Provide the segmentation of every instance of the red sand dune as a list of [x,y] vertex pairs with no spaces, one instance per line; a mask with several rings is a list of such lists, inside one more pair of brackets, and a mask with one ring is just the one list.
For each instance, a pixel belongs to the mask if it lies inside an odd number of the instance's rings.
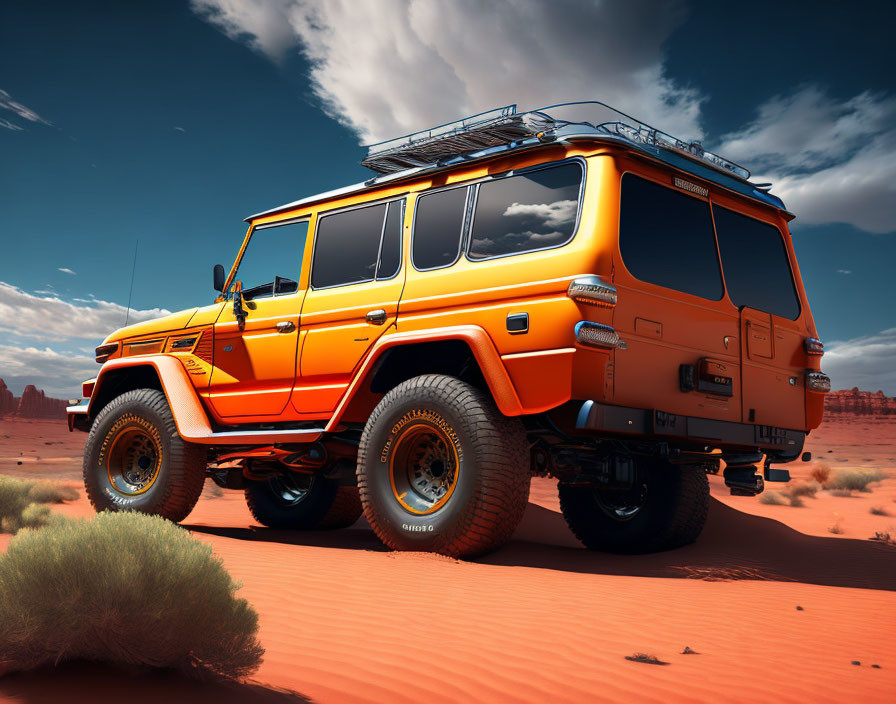
[[[874,531],[896,526],[896,518],[870,515],[867,506],[887,503],[896,516],[896,476],[860,497],[807,499],[805,508],[761,505],[755,500],[728,496],[718,477],[711,477],[714,502],[706,530],[696,545],[657,555],[618,557],[581,550],[557,512],[555,488],[550,480],[534,480],[531,503],[514,543],[476,562],[461,562],[436,555],[387,552],[364,525],[326,534],[275,531],[255,526],[239,493],[208,491],[184,525],[213,546],[260,615],[260,638],[268,653],[253,680],[321,702],[489,702],[678,701],[887,702],[896,700],[896,549],[866,540]],[[130,684],[120,676],[110,685],[102,675],[74,667],[58,675],[0,678],[0,701],[86,701],[115,701],[131,690],[169,701],[230,700],[172,679]],[[12,448],[10,426],[0,426],[0,472],[72,479],[78,474],[77,440],[62,437],[54,424],[36,422],[16,429]],[[896,423],[825,427],[811,438],[809,448],[833,467],[859,465],[895,469]],[[9,466],[16,447],[28,458],[30,449],[48,447],[58,454]],[[638,652],[653,654],[670,665],[659,667],[624,659]],[[826,532],[832,512],[840,513],[847,532],[838,536]],[[69,515],[91,514],[84,498],[58,510]],[[274,696],[262,688],[246,694],[244,701],[279,701],[252,697]],[[809,472],[809,465],[790,465],[798,480]],[[65,445],[43,446],[51,436]],[[686,645],[700,654],[680,655]]]

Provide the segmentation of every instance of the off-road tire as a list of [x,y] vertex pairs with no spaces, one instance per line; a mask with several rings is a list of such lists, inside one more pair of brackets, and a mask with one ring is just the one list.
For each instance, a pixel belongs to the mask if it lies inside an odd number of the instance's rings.
[[318,525],[317,529],[332,530],[346,528],[354,524],[360,517],[363,511],[357,486],[340,486],[337,490],[330,508]]
[[[520,420],[503,416],[487,394],[456,378],[439,375],[423,375],[405,381],[388,392],[376,407],[366,423],[359,446],[357,469],[358,486],[365,517],[381,541],[391,549],[435,552],[455,557],[471,557],[494,550],[509,540],[520,521],[527,504],[530,484],[529,459],[525,435]],[[435,503],[431,513],[421,515],[408,510],[393,485],[391,470],[406,429],[428,424],[444,434],[456,452],[457,466],[453,488],[441,505]]]
[[253,516],[260,524],[272,528],[298,530],[313,530],[321,527],[324,520],[334,503],[339,486],[338,480],[328,479],[320,476],[308,477],[311,483],[304,497],[296,503],[289,503],[280,497],[278,482],[282,481],[277,476],[267,480],[248,481],[244,490],[247,504]]
[[636,554],[656,552],[677,548],[695,541],[703,528],[709,511],[709,486],[704,468],[699,466],[673,465],[660,461],[640,461],[647,481],[647,494],[641,509],[633,517],[623,520],[611,517],[602,507],[594,488],[572,486],[561,483],[559,487],[560,506],[565,520],[576,537],[590,550],[624,554]]
[[[105,510],[132,510],[161,516],[175,522],[183,521],[194,507],[203,489],[207,462],[207,453],[204,447],[186,442],[178,434],[174,418],[164,393],[153,389],[139,389],[126,392],[112,400],[99,413],[93,423],[87,438],[83,463],[83,476],[87,496],[97,512]],[[127,432],[145,433],[149,443],[159,449],[158,473],[144,492],[133,495],[125,494],[118,490],[113,480],[114,470],[109,468],[111,453],[119,439]]]

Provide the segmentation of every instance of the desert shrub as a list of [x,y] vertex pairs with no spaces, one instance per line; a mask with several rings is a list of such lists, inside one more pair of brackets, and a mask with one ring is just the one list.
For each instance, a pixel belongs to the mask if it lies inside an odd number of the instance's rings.
[[51,482],[40,482],[18,479],[0,475],[0,532],[14,533],[23,528],[37,528],[47,524],[50,519],[50,510],[43,503],[59,503],[64,500],[73,500],[78,498],[78,493],[75,489]]
[[865,491],[872,491],[867,487],[872,483],[884,480],[885,476],[881,471],[870,469],[842,469],[835,472],[825,484],[825,487],[832,490],[843,489]]
[[882,506],[874,506],[870,508],[870,513],[874,515],[883,516],[888,516],[890,515],[886,508]]
[[759,502],[768,505],[785,505],[788,501],[779,491],[767,490],[759,495]]
[[811,482],[801,482],[787,487],[786,492],[789,497],[804,497],[802,496],[814,497],[820,488],[818,483],[813,481]]
[[810,474],[813,480],[819,484],[824,485],[830,477],[831,471],[828,465],[822,462],[814,463]]
[[834,489],[830,491],[830,495],[837,497],[852,497],[853,495],[851,489]]
[[803,500],[800,495],[788,495],[790,506],[795,507],[802,507],[805,505]]
[[89,660],[114,664],[177,669],[194,676],[244,677],[256,669],[264,652],[256,639],[258,615],[244,599],[234,597],[238,588],[209,546],[193,539],[187,531],[159,517],[135,513],[106,513],[89,520],[63,520],[36,531],[24,530],[10,542],[7,553],[0,557],[0,659],[11,670],[25,670],[66,660]]
[[896,536],[891,535],[889,532],[883,532],[877,531],[874,536],[870,538],[871,541],[875,541],[883,543],[883,544],[896,547]]
[[838,518],[830,527],[829,525],[828,531],[833,534],[844,534],[845,530],[842,525],[842,521]]

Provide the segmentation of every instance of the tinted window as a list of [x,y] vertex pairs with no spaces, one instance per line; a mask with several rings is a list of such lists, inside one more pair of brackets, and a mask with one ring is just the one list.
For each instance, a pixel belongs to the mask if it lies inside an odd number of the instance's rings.
[[374,278],[386,206],[381,204],[324,216],[318,219],[311,279],[312,287],[319,288],[369,281]]
[[712,300],[720,300],[723,291],[709,203],[627,173],[622,180],[622,191],[619,241],[622,258],[629,271],[638,279]]
[[236,279],[243,283],[243,296],[248,299],[269,297],[274,295],[274,282],[277,281],[276,294],[281,295],[295,292],[298,288],[298,282],[308,226],[308,221],[275,227],[257,228],[253,231],[238,268]]
[[745,306],[790,319],[795,319],[799,316],[800,308],[782,235],[776,227],[718,206],[713,206],[713,211],[727,290],[732,301],[738,307]]
[[456,260],[459,252],[466,197],[468,188],[460,187],[425,195],[417,199],[412,245],[412,259],[416,269],[427,269],[448,266]]
[[388,206],[380,256],[380,262],[377,274],[377,279],[388,279],[396,275],[399,271],[401,262],[402,220],[403,201],[392,201]]
[[573,236],[578,210],[578,199],[583,172],[580,165],[573,163],[486,182],[480,184],[473,221],[469,256],[474,259],[518,253],[557,246],[569,241]]

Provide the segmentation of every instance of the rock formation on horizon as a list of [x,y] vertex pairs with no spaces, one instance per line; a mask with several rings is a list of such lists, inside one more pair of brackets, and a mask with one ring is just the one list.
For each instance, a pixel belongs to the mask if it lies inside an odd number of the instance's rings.
[[880,390],[875,393],[867,391],[861,391],[856,387],[850,390],[839,390],[828,393],[825,397],[824,411],[826,415],[844,415],[882,417],[896,417],[896,398],[888,397]]
[[68,404],[66,400],[56,399],[47,397],[43,390],[39,390],[33,385],[26,386],[20,399],[16,397],[9,390],[4,381],[0,378],[0,417],[6,416],[18,418],[65,419],[66,415],[65,409]]

